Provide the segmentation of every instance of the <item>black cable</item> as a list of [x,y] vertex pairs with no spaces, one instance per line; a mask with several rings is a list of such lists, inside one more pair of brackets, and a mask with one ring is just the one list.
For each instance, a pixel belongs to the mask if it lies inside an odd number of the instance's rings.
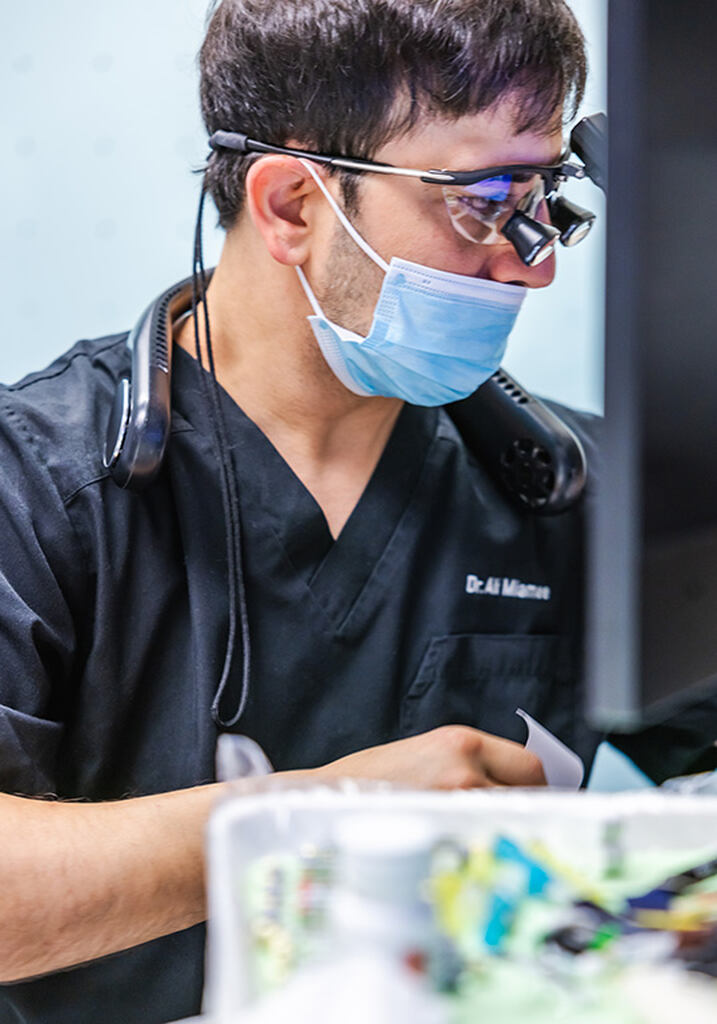
[[[195,230],[192,281],[192,313],[194,326],[195,346],[204,400],[210,412],[214,449],[219,468],[225,529],[228,579],[229,623],[226,652],[221,675],[211,708],[212,717],[220,728],[231,728],[238,722],[245,708],[249,693],[251,652],[243,568],[240,507],[234,468],[231,457],[212,348],[207,300],[207,280],[203,257],[202,232],[203,209],[207,189],[202,185]],[[241,688],[236,712],[226,717],[221,707],[231,672],[237,636],[237,606],[241,631],[242,661]],[[198,305],[202,301],[210,381],[210,386],[205,375],[200,339]]]

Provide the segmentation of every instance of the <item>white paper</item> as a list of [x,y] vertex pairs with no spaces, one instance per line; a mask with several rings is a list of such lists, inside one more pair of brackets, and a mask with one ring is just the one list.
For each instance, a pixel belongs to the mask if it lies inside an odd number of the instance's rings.
[[538,756],[542,762],[545,776],[549,788],[578,789],[584,776],[584,765],[580,757],[527,713],[520,708],[515,711],[526,722],[528,729],[528,738],[524,747]]

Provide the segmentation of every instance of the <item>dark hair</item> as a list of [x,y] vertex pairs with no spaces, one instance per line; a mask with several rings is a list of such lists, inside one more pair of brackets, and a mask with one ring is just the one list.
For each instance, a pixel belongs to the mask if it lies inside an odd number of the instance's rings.
[[[200,53],[202,115],[209,134],[220,129],[243,132],[253,138],[280,145],[292,139],[317,152],[370,158],[386,141],[412,128],[425,113],[454,118],[490,109],[500,98],[516,95],[516,131],[551,129],[561,104],[572,117],[582,99],[586,75],[584,38],[565,0],[218,0],[213,0],[207,34]],[[235,222],[243,201],[245,175],[252,158],[228,151],[215,151],[206,169],[206,183],[218,209],[220,224],[227,229]],[[350,201],[357,176],[343,174],[342,183]]]

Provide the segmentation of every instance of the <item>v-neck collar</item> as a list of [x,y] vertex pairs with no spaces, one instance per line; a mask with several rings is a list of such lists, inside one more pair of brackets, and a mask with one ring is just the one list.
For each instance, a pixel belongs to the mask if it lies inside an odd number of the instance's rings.
[[[237,476],[246,544],[255,530],[269,528],[296,572],[300,574],[335,627],[340,628],[377,566],[406,509],[416,487],[437,429],[438,410],[404,405],[369,482],[338,537],[334,541],[323,513],[315,499],[263,432],[220,385],[220,394],[231,454]],[[199,366],[189,354],[175,345],[174,366],[174,398],[176,410],[204,435],[212,430],[198,375]]]
[[379,570],[379,563],[396,532],[415,491],[436,433],[437,410],[404,405],[380,459],[362,495],[340,534],[312,575],[309,584],[326,613],[338,624],[344,622],[372,575]]

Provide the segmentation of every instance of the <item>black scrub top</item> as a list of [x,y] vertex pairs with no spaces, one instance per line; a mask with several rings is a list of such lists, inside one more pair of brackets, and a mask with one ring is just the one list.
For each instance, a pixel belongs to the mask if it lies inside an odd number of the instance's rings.
[[[514,712],[521,706],[576,750],[589,767],[601,737],[587,728],[581,713],[583,505],[547,519],[513,506],[469,452],[444,410],[404,407],[367,489],[335,542],[318,505],[257,426],[222,392],[231,456],[239,487],[252,662],[250,698],[235,730],[258,740],[277,770],[315,766],[363,748],[451,723],[464,723],[522,742],[526,727]],[[0,392],[0,789],[12,793],[104,800],[161,792],[212,781],[218,729],[209,713],[221,672],[228,632],[225,528],[215,453],[196,362],[180,349],[174,355],[172,433],[161,475],[142,495],[120,490],[102,467],[101,453],[116,381],[130,370],[125,335],[79,344],[45,371]],[[197,927],[70,971],[0,988],[0,1023],[55,1024],[156,1024],[200,1011],[204,928]],[[642,764],[654,773],[673,774],[685,767],[685,753],[712,742],[700,734],[698,716],[684,724],[670,758],[646,745]],[[241,659],[238,655],[222,709],[228,719],[240,696]],[[562,410],[586,441],[590,419]]]

